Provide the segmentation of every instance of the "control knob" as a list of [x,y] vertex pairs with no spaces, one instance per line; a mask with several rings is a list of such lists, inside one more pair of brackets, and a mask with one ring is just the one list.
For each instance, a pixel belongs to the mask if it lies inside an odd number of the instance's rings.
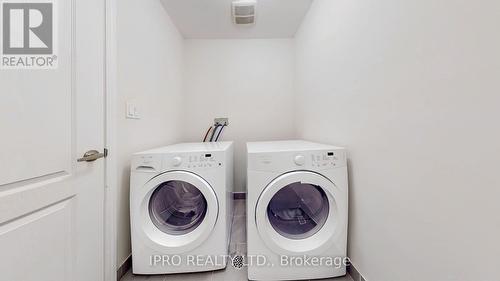
[[182,158],[177,156],[175,157],[173,157],[172,162],[174,166],[179,166],[182,162]]
[[300,166],[304,165],[305,163],[305,157],[302,155],[296,155],[294,158],[295,165],[296,164]]

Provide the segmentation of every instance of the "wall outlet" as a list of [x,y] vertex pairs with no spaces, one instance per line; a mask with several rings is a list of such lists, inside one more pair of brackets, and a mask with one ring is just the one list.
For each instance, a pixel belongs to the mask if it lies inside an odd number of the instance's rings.
[[214,120],[214,124],[215,126],[220,125],[224,125],[228,126],[229,125],[228,118],[215,118]]

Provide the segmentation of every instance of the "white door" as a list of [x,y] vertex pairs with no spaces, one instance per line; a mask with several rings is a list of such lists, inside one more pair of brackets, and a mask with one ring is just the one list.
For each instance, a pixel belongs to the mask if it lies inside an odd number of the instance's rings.
[[83,280],[94,281],[103,280],[104,270],[103,266],[104,168],[104,159],[91,162],[76,162],[86,151],[94,149],[104,152],[104,33],[105,29],[104,0],[56,0],[54,8],[54,30],[57,34],[57,53],[58,67],[54,69],[21,70],[17,69],[0,69],[0,275],[2,280],[17,281],[43,280],[50,281]]

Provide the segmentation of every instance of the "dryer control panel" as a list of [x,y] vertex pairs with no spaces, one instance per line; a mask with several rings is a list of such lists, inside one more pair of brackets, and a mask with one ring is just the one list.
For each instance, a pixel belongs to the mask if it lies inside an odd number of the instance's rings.
[[164,167],[167,169],[211,169],[216,168],[223,165],[222,160],[219,156],[214,153],[190,153],[188,154],[183,154],[171,155],[167,156],[164,160]]
[[322,168],[322,167],[326,168],[327,167],[335,167],[343,165],[344,155],[346,155],[342,152],[336,151],[326,151],[328,152],[314,153],[310,154],[311,159],[311,163],[312,167]]
[[333,150],[322,150],[278,152],[272,153],[267,153],[249,154],[248,159],[248,167],[250,170],[269,171],[295,170],[299,169],[309,170],[322,170],[342,167],[346,166],[346,151],[343,149],[337,149]]
[[178,153],[180,154],[152,155],[148,154],[135,156],[132,160],[131,169],[138,172],[151,172],[153,173],[168,170],[184,170],[201,169],[205,170],[218,168],[224,165],[224,157],[219,153]]
[[209,153],[201,153],[203,154],[195,155],[191,155],[187,157],[188,159],[187,168],[210,168],[218,166],[219,163],[216,160],[216,158],[213,154]]

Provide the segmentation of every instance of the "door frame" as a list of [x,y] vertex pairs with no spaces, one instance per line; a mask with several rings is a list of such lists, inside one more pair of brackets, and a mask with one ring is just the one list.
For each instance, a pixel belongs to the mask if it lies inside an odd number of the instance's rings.
[[105,180],[104,217],[104,280],[109,281],[117,281],[117,233],[116,229],[117,219],[116,206],[118,182],[117,142],[116,115],[118,111],[117,106],[117,39],[116,26],[117,0],[105,0],[105,53],[104,65],[105,71],[105,145],[110,152],[106,159],[105,170]]

